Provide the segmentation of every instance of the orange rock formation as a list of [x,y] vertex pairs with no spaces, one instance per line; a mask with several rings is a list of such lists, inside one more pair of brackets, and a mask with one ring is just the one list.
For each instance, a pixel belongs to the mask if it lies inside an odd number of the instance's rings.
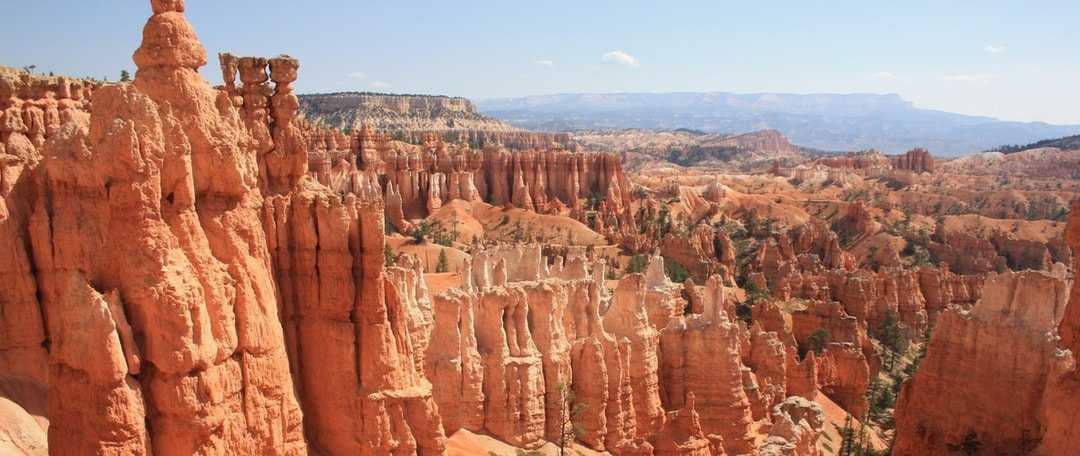
[[923,148],[916,148],[894,158],[893,163],[894,168],[901,170],[909,170],[918,173],[926,172],[929,173],[934,173],[934,160],[929,151]]
[[988,277],[980,300],[969,312],[951,308],[939,316],[927,349],[927,355],[915,376],[905,383],[896,407],[897,436],[894,451],[904,454],[930,454],[947,452],[951,449],[976,448],[989,454],[1027,454],[1036,448],[1050,424],[1043,412],[1058,407],[1046,403],[1048,382],[1056,382],[1066,366],[1075,364],[1070,353],[1061,350],[1053,332],[1066,307],[1068,284],[1064,279],[1064,267],[1053,275],[1041,272],[1007,273]]
[[[897,438],[894,451],[908,453],[944,452],[952,449],[973,450],[981,454],[1069,454],[1080,442],[1073,411],[1080,403],[1080,381],[1074,355],[1080,347],[1077,336],[1080,319],[1080,291],[1064,279],[1064,268],[1057,265],[1050,274],[1030,271],[989,276],[980,300],[970,311],[955,309],[946,311],[938,318],[925,359],[916,375],[905,384],[897,403]],[[1080,249],[1080,220],[1071,216],[1066,233],[1069,244],[1074,250]],[[1080,204],[1073,204],[1073,210],[1080,210]]]

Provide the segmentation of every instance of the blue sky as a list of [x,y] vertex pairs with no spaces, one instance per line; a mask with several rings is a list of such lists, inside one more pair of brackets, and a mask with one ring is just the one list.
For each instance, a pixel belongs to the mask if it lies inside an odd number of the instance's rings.
[[[835,1],[724,1],[616,2],[551,0],[540,2],[498,1],[381,1],[187,0],[187,16],[210,54],[211,64],[202,71],[213,84],[221,83],[215,54],[226,51],[241,55],[291,55],[301,60],[297,92],[368,91],[462,96],[474,99],[579,92],[653,92],[698,91],[813,93],[897,93],[918,107],[1014,120],[1080,125],[1080,1],[910,1],[900,2]],[[150,13],[149,1],[131,0],[3,0],[5,23],[0,29],[0,64],[15,67],[35,65],[38,72],[117,79],[121,70],[135,71],[130,55],[139,44],[142,27]]]

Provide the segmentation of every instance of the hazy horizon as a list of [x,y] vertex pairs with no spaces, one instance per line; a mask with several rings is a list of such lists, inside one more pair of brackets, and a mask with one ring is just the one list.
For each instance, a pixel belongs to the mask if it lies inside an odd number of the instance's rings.
[[[268,56],[288,54],[301,61],[300,78],[294,85],[299,93],[362,91],[460,96],[474,100],[581,93],[647,93],[702,92],[813,94],[895,94],[919,108],[1017,121],[1038,121],[1053,124],[1080,124],[1079,60],[1066,58],[1080,40],[1080,29],[1056,26],[1063,18],[1080,17],[1080,5],[1058,0],[1021,5],[1002,1],[955,5],[924,1],[884,5],[855,2],[744,4],[693,1],[659,7],[642,2],[521,4],[486,1],[464,3],[420,2],[355,2],[329,1],[300,5],[280,0],[215,2],[188,0],[186,15],[209,53],[209,64],[201,70],[211,83],[220,84],[216,53]],[[149,3],[114,0],[87,2],[44,0],[7,4],[9,22],[0,31],[0,64],[17,68],[34,65],[36,72],[119,80],[120,70],[136,71],[130,56],[141,40],[141,30],[151,13]]]

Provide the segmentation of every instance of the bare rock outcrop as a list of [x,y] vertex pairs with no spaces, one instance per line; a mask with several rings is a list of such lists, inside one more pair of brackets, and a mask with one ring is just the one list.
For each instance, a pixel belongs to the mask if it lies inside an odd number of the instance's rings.
[[[459,429],[488,433],[522,448],[533,448],[560,435],[564,420],[573,404],[566,402],[564,391],[574,390],[574,403],[589,405],[576,419],[587,431],[578,439],[593,449],[619,454],[746,454],[755,451],[754,419],[770,419],[767,410],[785,401],[788,371],[800,378],[799,370],[815,362],[796,363],[790,328],[781,335],[754,327],[752,332],[735,320],[720,277],[712,276],[700,297],[701,313],[675,313],[675,295],[681,287],[666,280],[663,274],[631,274],[621,279],[611,295],[594,276],[559,277],[547,271],[548,261],[537,258],[540,248],[515,246],[473,251],[471,272],[476,284],[434,296],[433,334],[424,359],[425,372],[433,384],[433,396],[450,434]],[[655,321],[666,322],[662,333],[655,330]],[[652,262],[662,272],[660,256]],[[667,310],[659,313],[648,310],[652,306]],[[813,380],[805,380],[810,390],[815,391]],[[807,431],[806,440],[819,432]]]
[[660,396],[665,408],[672,410],[683,408],[688,393],[693,392],[698,398],[693,408],[700,414],[701,429],[706,434],[716,434],[723,437],[725,451],[732,454],[743,454],[751,451],[753,444],[750,428],[753,421],[750,404],[743,383],[739,326],[733,315],[724,309],[723,284],[714,276],[709,282],[705,294],[704,313],[699,315],[686,315],[671,319],[661,333],[660,344]]
[[893,163],[894,168],[900,170],[908,170],[917,174],[925,172],[928,173],[934,173],[934,159],[928,150],[921,148],[916,148],[894,158]]
[[1000,271],[1006,269],[1007,261],[1005,257],[999,256],[997,251],[989,239],[985,239],[970,233],[962,232],[946,231],[942,225],[938,225],[934,236],[939,242],[931,242],[928,249],[933,256],[948,264],[949,269],[964,275],[969,275]]
[[[473,272],[490,271],[494,262],[502,272],[489,281],[486,272],[480,274],[475,292],[457,290],[435,296],[435,336],[427,350],[425,370],[434,383],[434,395],[449,432],[464,428],[475,432],[486,431],[518,447],[531,448],[561,436],[564,417],[574,405],[567,400],[569,391],[574,391],[574,403],[589,404],[579,417],[587,432],[579,438],[591,447],[623,454],[649,454],[652,448],[645,439],[655,435],[663,421],[656,390],[655,331],[650,334],[641,301],[619,301],[631,307],[611,322],[626,335],[616,335],[606,329],[599,311],[609,297],[601,294],[601,284],[583,275],[577,278],[541,277],[549,272],[535,269],[540,257],[530,270],[507,269],[508,263],[521,264],[504,256],[531,252],[532,249],[474,253]],[[632,394],[632,386],[653,384],[652,400],[648,399],[648,388],[642,387],[638,395]],[[635,423],[638,416],[654,421],[651,428],[639,428]],[[632,356],[632,347],[651,349]],[[645,354],[646,362],[634,358]]]
[[890,160],[878,151],[872,149],[865,152],[849,152],[845,156],[835,157],[826,157],[816,160],[815,163],[828,167],[848,169],[863,176],[877,176],[882,174],[893,165]]
[[[340,192],[354,191],[355,175],[365,173],[383,174],[382,187],[387,197],[387,212],[398,231],[411,229],[408,220],[426,217],[451,200],[484,201],[494,205],[510,205],[546,213],[562,213],[583,222],[593,223],[599,231],[612,236],[633,231],[634,219],[630,209],[629,181],[622,169],[619,156],[605,153],[576,153],[568,151],[559,143],[544,144],[533,149],[511,152],[500,144],[486,143],[482,149],[470,148],[467,143],[447,144],[439,134],[423,133],[421,145],[406,144],[365,126],[351,139],[348,151],[320,151],[308,157],[315,165],[310,172],[320,182]],[[318,129],[307,127],[305,137],[319,147],[329,147],[333,135],[317,133]],[[333,139],[334,147],[340,147],[340,140]]]
[[[1075,359],[1076,354],[1080,352],[1080,289],[1074,285],[1069,292],[1068,301],[1056,332],[1061,336],[1060,347],[1073,355],[1068,357],[1063,353],[1055,353],[1050,370],[1044,396],[1041,418],[1045,431],[1035,453],[1049,455],[1067,453],[1080,444],[1080,430],[1076,425],[1074,412],[1080,405],[1080,376]],[[1080,218],[1071,216],[1066,231],[1066,238],[1073,251],[1080,251]],[[1080,203],[1073,203],[1072,214],[1080,213]],[[1074,261],[1073,270],[1078,266]]]
[[[417,310],[416,276],[403,276],[396,285],[383,271],[382,200],[348,195],[342,200],[334,191],[310,185],[301,191],[268,199],[263,209],[263,218],[280,290],[285,336],[300,397],[306,408],[305,428],[312,443],[324,451],[335,453],[383,454],[394,453],[439,454],[445,447],[445,438],[432,397],[431,387],[417,364],[419,337],[408,330],[417,323],[410,319],[410,311]],[[352,417],[356,410],[368,418],[358,423]]]
[[764,442],[758,454],[764,456],[798,455],[815,456],[822,454],[817,445],[817,441],[826,423],[824,412],[819,404],[798,396],[793,396],[772,408],[772,430]]
[[722,447],[714,449],[715,444],[706,437],[702,431],[700,415],[695,408],[695,396],[693,392],[689,392],[681,402],[685,406],[666,414],[665,426],[657,443],[655,454],[669,456],[705,456],[721,454],[725,454]]
[[[858,319],[847,314],[840,303],[830,302],[811,301],[805,310],[792,313],[792,333],[797,341],[805,343],[811,334],[819,328],[825,329],[830,335],[830,341],[822,354],[815,357],[816,386],[854,416],[862,416],[866,408],[867,402],[865,395],[871,377],[881,369],[881,359],[872,345]],[[804,344],[803,350],[809,350]]]
[[251,139],[236,115],[195,71],[206,62],[205,53],[183,15],[183,2],[152,2],[155,12],[144,29],[144,41],[133,57],[139,67],[134,83],[106,86],[94,91],[94,110],[87,123],[65,122],[43,146],[41,164],[35,171],[39,188],[23,245],[30,246],[49,339],[49,450],[58,454],[96,452],[104,454],[187,454],[195,452],[245,452],[296,454],[306,451],[299,405],[295,398],[277,308],[266,243],[258,221],[257,165]]
[[[636,234],[630,185],[616,154],[580,154],[548,137],[503,132],[531,150],[513,153],[486,138],[483,150],[467,145],[478,137],[464,132],[455,146],[443,135],[421,134],[415,146],[366,128],[354,135],[324,130],[297,119],[299,101],[292,88],[300,66],[296,59],[219,55],[225,85],[213,89],[196,71],[208,60],[177,0],[155,0],[135,59],[138,69],[134,83],[101,85],[0,70],[0,256],[0,278],[11,284],[0,299],[0,390],[19,407],[9,415],[36,425],[20,445],[46,440],[55,454],[307,454],[443,454],[449,433],[461,429],[487,433],[527,450],[559,438],[574,405],[589,404],[575,419],[587,429],[577,440],[596,450],[619,454],[748,454],[759,450],[756,421],[774,433],[773,448],[808,453],[820,431],[812,406],[787,398],[794,393],[813,397],[819,387],[844,398],[860,388],[856,367],[867,366],[863,337],[841,311],[863,295],[891,303],[890,293],[868,288],[838,301],[828,319],[847,345],[798,362],[797,345],[806,325],[763,303],[752,327],[735,317],[734,301],[723,284],[737,260],[730,237],[703,227],[688,242],[668,241],[667,253],[684,256],[706,286],[669,281],[660,255],[654,256],[646,273],[626,276],[609,290],[602,267],[588,264],[585,248],[569,247],[548,258],[537,244],[470,250],[460,287],[430,297],[419,264],[405,256],[389,267],[383,255],[385,223],[407,232],[411,218],[428,215],[454,199],[512,205],[589,220],[610,237]],[[852,264],[825,227],[810,226],[763,251],[761,262],[775,277],[809,276],[827,269],[845,270]],[[765,149],[790,147],[775,131],[741,138]],[[829,283],[804,281],[799,289],[829,296]],[[692,256],[711,259],[695,266]]]

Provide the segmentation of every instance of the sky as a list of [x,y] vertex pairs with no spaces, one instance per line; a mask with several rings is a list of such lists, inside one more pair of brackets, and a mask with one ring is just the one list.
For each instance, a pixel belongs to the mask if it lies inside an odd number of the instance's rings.
[[[980,1],[916,0],[889,2],[807,0],[620,2],[579,0],[501,1],[188,0],[186,15],[209,54],[210,64],[201,71],[214,84],[222,83],[216,53],[273,57],[285,53],[301,60],[297,93],[356,91],[459,96],[475,99],[568,93],[665,92],[894,93],[922,108],[1011,120],[1080,125],[1080,1]],[[35,72],[118,80],[121,69],[136,73],[130,57],[141,41],[141,30],[151,12],[148,0],[0,0],[5,19],[0,31],[0,65],[20,68],[33,65]]]

